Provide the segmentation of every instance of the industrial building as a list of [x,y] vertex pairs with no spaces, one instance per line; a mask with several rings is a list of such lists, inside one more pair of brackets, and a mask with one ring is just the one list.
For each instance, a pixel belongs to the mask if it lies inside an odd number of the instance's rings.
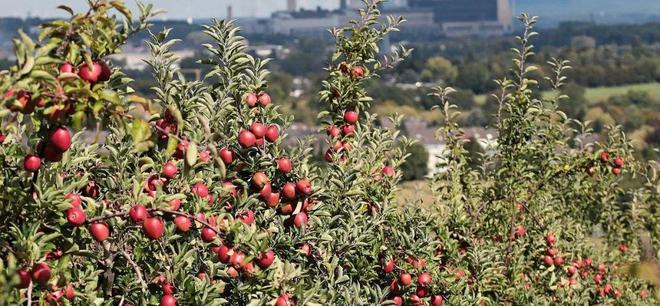
[[[510,0],[407,0],[397,0],[382,8],[385,14],[404,16],[408,21],[402,25],[402,31],[412,31],[435,32],[450,36],[464,36],[475,35],[488,36],[508,34],[512,31],[512,16]],[[334,27],[338,27],[357,17],[356,9],[362,6],[362,0],[338,0],[339,9],[335,10],[300,10],[296,0],[287,0],[287,10],[273,13],[270,18],[240,22],[244,30],[264,33],[283,34],[287,35],[320,33]]]

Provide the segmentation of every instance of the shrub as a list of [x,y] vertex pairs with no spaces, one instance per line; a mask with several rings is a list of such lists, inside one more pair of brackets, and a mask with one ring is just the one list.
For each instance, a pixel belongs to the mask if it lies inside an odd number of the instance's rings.
[[[446,124],[439,132],[447,146],[443,168],[431,181],[437,202],[428,209],[417,204],[394,206],[403,163],[413,142],[398,133],[399,116],[392,116],[394,129],[376,128],[376,116],[367,112],[372,102],[364,85],[406,57],[410,51],[403,48],[377,61],[378,42],[404,20],[392,17],[380,25],[379,0],[372,1],[349,26],[331,31],[337,42],[319,97],[323,110],[318,114],[328,135],[327,167],[309,163],[311,148],[306,142],[287,150],[281,144],[292,118],[283,114],[267,92],[267,61],[247,55],[245,42],[231,22],[217,20],[203,29],[213,42],[206,45],[209,73],[200,81],[187,81],[176,68],[167,29],[151,36],[151,66],[156,84],[152,100],[131,95],[130,80],[104,60],[134,33],[148,27],[148,19],[157,12],[141,5],[137,22],[120,1],[92,1],[89,12],[45,25],[37,43],[22,33],[16,41],[17,63],[0,79],[2,131],[0,188],[0,300],[3,304],[150,305],[382,305],[501,304],[653,304],[650,284],[617,269],[631,263],[644,262],[624,270],[648,271],[657,256],[657,177],[631,158],[631,148],[618,128],[612,127],[605,141],[592,144],[578,142],[590,129],[557,111],[558,99],[543,102],[531,94],[536,81],[526,76],[535,69],[527,64],[535,19],[523,16],[525,31],[516,55],[513,78],[502,80],[497,120],[500,138],[495,153],[483,155],[483,168],[471,170],[454,107],[448,102],[452,88],[435,89]],[[555,90],[562,85],[566,62],[553,61]],[[598,245],[589,243],[594,227],[603,233]],[[636,182],[626,189],[620,183],[624,179]],[[111,15],[113,9],[123,15],[123,22]]]

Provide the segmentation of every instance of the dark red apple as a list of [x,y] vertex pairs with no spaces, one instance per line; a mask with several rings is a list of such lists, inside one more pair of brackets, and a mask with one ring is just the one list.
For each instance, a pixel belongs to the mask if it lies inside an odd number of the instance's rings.
[[41,285],[45,285],[51,277],[51,270],[49,266],[44,262],[39,262],[33,266],[31,273],[32,279],[35,282]]
[[259,255],[257,263],[260,268],[265,269],[271,266],[274,261],[276,257],[276,256],[273,250],[269,250]]
[[67,128],[63,127],[58,127],[50,132],[48,138],[48,143],[60,152],[65,152],[70,148],[71,144],[71,134]]
[[31,277],[30,272],[26,269],[24,268],[17,271],[18,276],[19,280],[19,284],[16,286],[19,288],[28,288],[31,282]]

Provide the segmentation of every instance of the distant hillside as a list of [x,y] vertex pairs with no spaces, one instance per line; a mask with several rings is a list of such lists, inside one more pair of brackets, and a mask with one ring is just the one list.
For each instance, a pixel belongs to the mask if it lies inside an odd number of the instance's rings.
[[568,20],[592,20],[601,23],[640,23],[654,21],[660,21],[660,0],[548,0],[513,0],[513,5],[515,13],[527,12],[533,15],[541,16],[543,25],[552,25],[558,22]]

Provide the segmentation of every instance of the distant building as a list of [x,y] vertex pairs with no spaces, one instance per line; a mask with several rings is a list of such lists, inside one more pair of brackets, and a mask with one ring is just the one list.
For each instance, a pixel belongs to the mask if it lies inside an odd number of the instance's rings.
[[510,0],[409,0],[409,9],[414,10],[432,12],[434,23],[440,26],[441,31],[448,36],[483,35],[500,35],[512,32],[513,28],[512,23],[512,14]]

